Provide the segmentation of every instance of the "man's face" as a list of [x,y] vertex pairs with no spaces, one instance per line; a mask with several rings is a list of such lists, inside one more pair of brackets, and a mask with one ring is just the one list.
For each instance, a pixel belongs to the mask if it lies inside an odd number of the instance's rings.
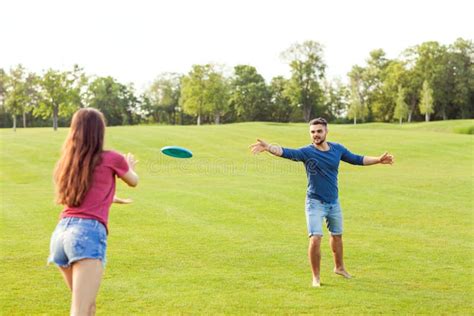
[[327,131],[327,127],[323,125],[319,124],[315,125],[310,125],[310,137],[312,138],[312,142],[316,145],[319,145],[323,143],[326,139]]

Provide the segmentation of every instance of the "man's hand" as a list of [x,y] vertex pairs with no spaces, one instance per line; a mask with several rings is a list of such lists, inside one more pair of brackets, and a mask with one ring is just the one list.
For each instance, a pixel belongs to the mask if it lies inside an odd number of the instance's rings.
[[251,150],[253,154],[258,154],[264,151],[268,150],[269,146],[269,144],[262,140],[258,139],[257,138],[257,143],[250,145]]
[[385,153],[378,157],[364,156],[363,161],[363,165],[370,166],[368,165],[383,164],[388,164],[392,165],[394,162],[394,157],[387,152],[385,152]]
[[391,155],[387,152],[383,153],[378,159],[380,164],[388,164],[392,165],[394,163],[394,159],[393,155]]

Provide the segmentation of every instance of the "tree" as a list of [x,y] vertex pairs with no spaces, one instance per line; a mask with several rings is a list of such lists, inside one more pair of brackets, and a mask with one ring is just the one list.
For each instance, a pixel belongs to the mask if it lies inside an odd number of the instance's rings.
[[399,119],[400,124],[402,124],[403,119],[407,117],[408,113],[409,112],[407,103],[405,101],[405,95],[406,97],[405,90],[400,86],[399,85],[398,90],[396,102],[394,113],[394,117],[395,119]]
[[257,71],[255,67],[247,65],[238,65],[234,67],[234,75],[231,81],[230,104],[236,111],[238,118],[243,121],[269,120],[270,116],[269,109],[269,94],[264,79]]
[[24,92],[25,101],[23,109],[23,127],[26,127],[26,115],[34,110],[34,108],[38,106],[40,99],[40,77],[34,73],[29,73],[25,79],[24,84],[24,89],[23,94]]
[[288,80],[281,76],[276,77],[272,78],[269,89],[270,96],[271,112],[271,119],[280,122],[289,122],[291,114],[293,109],[291,105],[290,99],[285,95],[286,86],[288,85]]
[[[423,43],[408,49],[405,52],[409,59],[411,65],[410,76],[414,80],[406,87],[413,90],[408,92],[411,106],[412,106],[416,97],[420,95],[422,82],[427,81],[433,92],[433,113],[435,117],[444,119],[468,117],[474,113],[474,91],[474,68],[473,64],[474,56],[474,49],[472,41],[467,41],[461,38],[455,41],[452,45],[446,46],[433,41]],[[418,89],[417,93],[413,93],[416,86]]]
[[183,76],[181,80],[181,86],[182,88],[179,103],[185,113],[197,116],[197,125],[201,125],[201,116],[209,112],[208,106],[206,108],[205,91],[205,86],[208,79],[208,73],[211,67],[210,65],[193,65],[192,69],[187,76]]
[[59,117],[70,117],[81,105],[81,98],[77,94],[78,92],[76,79],[77,75],[73,73],[77,70],[75,66],[73,72],[63,72],[51,69],[48,70],[42,77],[40,84],[41,88],[40,93],[40,98],[38,106],[33,111],[34,115],[46,119],[52,116],[53,120],[53,129],[56,131],[58,127],[58,121]]
[[389,121],[393,112],[393,100],[386,95],[383,90],[383,84],[385,80],[386,70],[391,61],[386,58],[385,52],[381,49],[371,50],[368,60],[367,58],[367,65],[362,74],[362,79],[366,105],[367,109],[368,120]]
[[214,118],[215,124],[220,124],[221,117],[225,115],[229,108],[229,85],[221,72],[214,71],[209,74],[208,81],[206,87],[206,99],[208,100],[210,107],[210,111]]
[[322,58],[323,50],[320,43],[313,41],[306,41],[301,44],[295,44],[282,53],[282,57],[289,62],[291,70],[291,77],[285,93],[291,101],[293,106],[302,107],[304,119],[307,123],[316,112],[325,112],[322,108],[323,93],[320,82],[324,79],[326,66]]
[[423,87],[421,92],[419,108],[420,108],[420,113],[425,115],[425,120],[428,122],[430,119],[430,115],[434,112],[433,107],[433,90],[431,89],[427,80],[426,79],[423,83]]
[[330,121],[335,120],[342,117],[347,109],[350,102],[350,91],[340,80],[336,79],[333,82],[325,81],[324,88],[324,107],[325,111],[321,115]]
[[363,85],[362,80],[364,72],[364,68],[359,66],[355,65],[349,74],[350,82],[350,100],[348,112],[348,118],[353,120],[355,125],[358,119],[364,120],[367,116],[368,112],[367,107],[365,103],[365,97],[363,93]]
[[147,113],[145,113],[141,107],[142,104],[135,94],[135,89],[133,83],[128,83],[127,85],[121,84],[120,87],[120,92],[121,92],[120,96],[123,101],[125,105],[125,110],[123,114],[123,117],[121,125],[129,125],[138,124],[145,118]]
[[220,70],[217,70],[217,65],[207,64],[205,65],[193,65],[192,70],[185,76],[181,77],[181,93],[179,103],[185,113],[197,116],[197,125],[201,125],[201,120],[204,115],[213,115],[217,124],[220,122],[220,118],[227,110],[227,91],[226,82]]
[[[380,106],[376,110],[376,112],[374,108],[374,118],[385,121],[392,121],[393,117],[399,119],[393,115],[398,101],[400,90],[400,86],[405,87],[407,84],[407,72],[405,68],[405,64],[398,60],[391,60],[385,68],[383,76],[384,80],[383,79],[381,90],[384,96],[384,97],[380,99],[384,101],[380,103]],[[406,93],[405,88],[403,91],[405,99]],[[405,114],[402,118],[406,118]]]
[[4,69],[0,67],[0,127],[2,127],[6,125],[7,124],[5,118],[7,118],[8,114],[6,112],[5,105],[5,101],[7,93],[6,88],[7,90],[7,85],[8,75]]
[[406,78],[407,78],[406,85],[406,92],[407,100],[409,100],[408,106],[409,106],[408,118],[407,121],[410,122],[412,121],[413,117],[418,117],[419,113],[418,103],[419,103],[420,92],[422,85],[423,80],[421,76],[415,69],[411,68],[412,69],[407,69]]
[[104,114],[108,125],[116,125],[129,124],[133,123],[132,113],[135,106],[138,101],[133,92],[133,88],[120,83],[113,78],[109,76],[107,77],[99,77],[93,80],[89,86],[88,91],[88,105],[98,109]]
[[3,109],[6,96],[6,93],[8,76],[4,69],[2,68],[0,68],[0,108]]
[[348,111],[348,118],[353,119],[354,125],[358,124],[357,123],[357,119],[365,117],[367,112],[366,113],[366,108],[363,104],[358,90],[357,85],[352,83],[351,86],[351,94],[350,103]]
[[452,80],[449,79],[449,69],[447,55],[447,48],[435,41],[428,41],[407,50],[415,61],[414,70],[421,79],[421,82],[427,81],[427,83],[432,90],[433,112],[436,116],[447,120],[447,114],[446,109],[449,103],[452,88],[451,84]]
[[181,90],[180,83],[181,75],[174,73],[161,73],[154,81],[145,93],[150,103],[150,107],[149,109],[155,122],[164,122],[176,124],[176,112],[179,112],[179,101]]
[[17,121],[17,116],[23,114],[26,110],[27,105],[28,101],[26,93],[25,74],[25,69],[21,64],[10,70],[10,75],[6,77],[5,84],[5,95],[4,106],[6,111],[12,116],[13,122],[13,130],[16,131]]
[[78,65],[74,65],[72,72],[67,72],[68,78],[70,82],[71,87],[70,94],[71,103],[80,107],[86,107],[85,101],[87,100],[88,93],[89,79],[84,72],[83,68],[79,67]]
[[474,45],[473,41],[459,38],[448,48],[449,68],[452,73],[452,104],[451,108],[452,118],[458,117],[465,119],[474,117]]

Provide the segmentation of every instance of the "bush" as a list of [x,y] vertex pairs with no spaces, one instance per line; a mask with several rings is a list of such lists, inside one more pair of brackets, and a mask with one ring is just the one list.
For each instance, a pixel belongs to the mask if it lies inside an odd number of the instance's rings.
[[467,127],[462,127],[456,128],[454,129],[455,133],[466,134],[474,135],[474,125],[472,125]]

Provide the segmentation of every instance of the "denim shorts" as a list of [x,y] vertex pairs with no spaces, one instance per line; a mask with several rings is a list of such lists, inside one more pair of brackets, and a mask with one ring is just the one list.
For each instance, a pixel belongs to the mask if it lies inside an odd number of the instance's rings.
[[54,263],[59,266],[64,267],[68,267],[73,263],[82,259],[100,259],[104,267],[106,262],[107,234],[106,229],[103,224],[96,220],[92,219],[87,219],[71,217],[61,219],[52,235],[50,243],[50,254],[48,258],[48,263]]
[[343,232],[343,222],[342,211],[340,206],[339,201],[332,203],[328,203],[322,202],[316,199],[306,197],[305,209],[307,224],[308,233],[309,237],[316,235],[323,236],[322,226],[323,220],[325,217],[327,227],[331,235],[341,235]]

